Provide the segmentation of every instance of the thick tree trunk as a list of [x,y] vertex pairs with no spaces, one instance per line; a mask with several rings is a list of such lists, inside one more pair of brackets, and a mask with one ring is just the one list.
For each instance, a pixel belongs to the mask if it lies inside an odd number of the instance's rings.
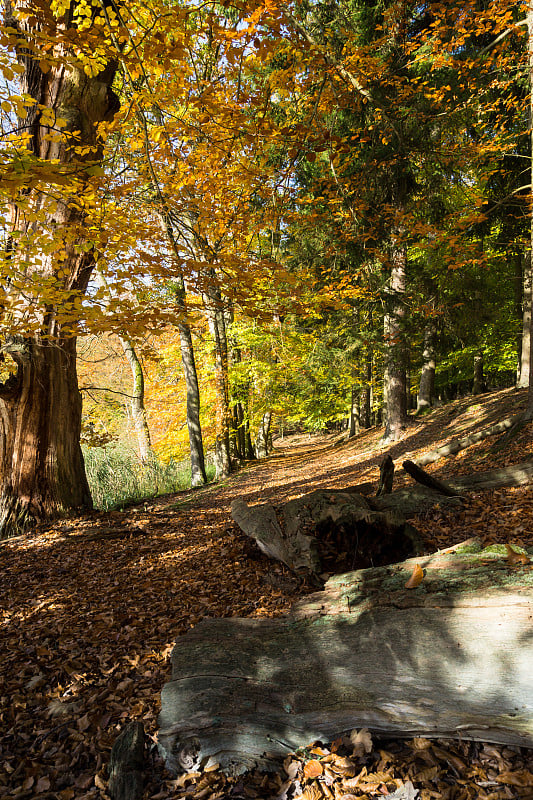
[[[5,291],[13,300],[11,321],[6,316],[17,336],[7,337],[3,350],[16,363],[16,374],[0,385],[1,464],[0,536],[14,534],[36,519],[92,506],[80,447],[81,401],[77,383],[75,348],[76,324],[72,322],[72,309],[80,306],[95,262],[82,233],[85,219],[84,193],[89,177],[87,168],[101,159],[102,147],[97,138],[96,124],[111,118],[118,109],[118,100],[110,89],[117,65],[111,62],[96,76],[90,77],[63,44],[57,44],[45,69],[34,37],[40,36],[41,22],[34,16],[19,16],[16,3],[8,8],[8,24],[17,28],[29,47],[21,46],[17,56],[25,69],[21,90],[36,100],[21,126],[29,136],[26,143],[32,156],[49,163],[49,172],[59,174],[51,203],[49,194],[28,184],[12,207],[13,236],[10,255],[13,265],[13,279]],[[66,122],[62,131],[42,121],[40,103],[51,110],[50,120],[60,117]],[[71,136],[75,132],[75,146],[87,146],[86,156],[75,152]],[[50,286],[53,291],[49,299],[39,292],[39,285]],[[59,195],[66,174],[70,174],[72,183]],[[31,55],[36,44],[37,56]]]
[[146,412],[144,402],[144,377],[142,367],[132,342],[127,336],[121,336],[119,339],[131,369],[132,379],[131,412],[138,443],[141,462],[145,464],[149,462],[152,455],[150,433],[146,417]]
[[391,273],[389,287],[388,307],[384,323],[386,355],[385,391],[386,401],[386,421],[385,440],[390,441],[398,441],[401,437],[407,420],[406,407],[406,385],[405,348],[403,326],[403,320],[405,315],[404,300],[406,281],[406,261],[407,257],[406,246],[398,241],[399,233],[396,233],[391,259]]
[[92,504],[79,440],[81,428],[81,396],[77,385],[75,339],[48,341],[36,336],[30,339],[9,342],[7,346],[12,357],[17,362],[17,373],[0,386],[0,460],[2,479],[0,499],[0,531],[3,536],[21,532],[36,519],[56,516],[68,511],[91,508]]
[[[237,772],[255,766],[270,767],[289,753],[318,740],[326,743],[355,728],[365,727],[384,735],[448,737],[533,746],[533,694],[531,690],[533,639],[530,635],[533,592],[527,567],[512,567],[504,557],[485,551],[478,554],[436,554],[385,567],[353,572],[331,578],[323,591],[298,602],[286,617],[275,619],[206,619],[178,640],[172,655],[172,680],[162,688],[159,742],[170,770],[193,770],[205,759]],[[405,588],[417,563],[425,573],[419,588]]]
[[434,394],[436,361],[435,352],[436,324],[434,319],[430,318],[426,323],[424,334],[423,360],[417,404],[417,413],[423,413],[432,406]]

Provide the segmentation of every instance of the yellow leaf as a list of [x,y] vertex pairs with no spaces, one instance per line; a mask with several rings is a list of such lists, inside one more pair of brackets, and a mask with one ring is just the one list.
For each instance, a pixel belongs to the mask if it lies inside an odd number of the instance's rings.
[[409,589],[413,589],[419,586],[422,581],[424,577],[424,573],[422,569],[419,564],[416,564],[411,575],[409,579],[405,584],[405,588]]

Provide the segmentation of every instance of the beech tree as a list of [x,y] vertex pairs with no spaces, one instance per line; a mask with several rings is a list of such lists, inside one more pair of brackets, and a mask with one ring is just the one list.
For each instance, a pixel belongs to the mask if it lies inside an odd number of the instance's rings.
[[[4,44],[15,50],[21,71],[20,82],[27,113],[18,117],[23,143],[13,148],[10,168],[16,176],[24,172],[24,182],[11,197],[11,225],[7,249],[3,257],[2,354],[13,362],[13,371],[0,386],[0,537],[22,530],[33,520],[92,506],[80,444],[81,402],[76,373],[76,317],[94,265],[93,254],[84,229],[91,197],[86,193],[94,167],[102,157],[102,143],[98,135],[98,124],[112,118],[120,106],[111,88],[117,63],[96,21],[99,7],[53,9],[48,1],[29,11],[23,2],[7,5]],[[88,60],[85,47],[76,47],[82,16],[99,57]]]

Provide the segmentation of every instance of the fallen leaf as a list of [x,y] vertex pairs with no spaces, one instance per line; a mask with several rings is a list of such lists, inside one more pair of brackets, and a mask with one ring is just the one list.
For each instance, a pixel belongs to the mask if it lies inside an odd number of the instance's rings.
[[319,776],[323,774],[323,767],[321,763],[317,760],[310,760],[305,764],[303,772],[306,778],[314,778]]
[[353,751],[352,755],[358,757],[370,753],[372,750],[373,744],[371,735],[368,729],[364,728],[358,731],[355,728],[350,734],[350,740],[353,746]]
[[510,544],[506,543],[507,556],[507,560],[511,565],[526,564],[531,563],[529,558],[525,553],[517,552]]
[[422,581],[424,577],[424,573],[422,569],[419,564],[416,564],[411,575],[409,579],[405,584],[405,588],[409,589],[413,589],[419,586]]
[[41,776],[38,780],[35,786],[35,791],[38,793],[49,791],[51,784],[48,776]]
[[521,787],[533,787],[533,775],[529,770],[523,769],[515,772],[505,771],[496,776],[495,780],[499,783],[504,783]]

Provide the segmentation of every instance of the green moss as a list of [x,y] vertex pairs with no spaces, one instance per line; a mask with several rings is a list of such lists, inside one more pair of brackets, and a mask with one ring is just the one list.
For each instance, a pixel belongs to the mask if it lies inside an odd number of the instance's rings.
[[469,544],[463,544],[457,548],[456,553],[461,554],[474,554],[482,552],[482,545],[478,540]]

